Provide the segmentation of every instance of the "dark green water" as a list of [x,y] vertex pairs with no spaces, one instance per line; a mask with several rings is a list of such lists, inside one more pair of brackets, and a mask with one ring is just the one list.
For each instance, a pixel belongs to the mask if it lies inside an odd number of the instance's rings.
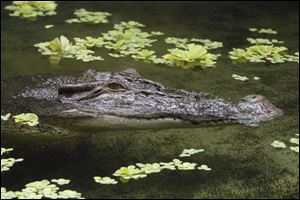
[[[32,22],[8,16],[8,12],[2,8],[9,3],[1,3],[1,78],[7,79],[21,75],[27,76],[46,73],[57,74],[79,74],[87,69],[92,68],[102,71],[123,69],[129,66],[134,68],[145,78],[160,82],[166,86],[204,92],[226,98],[239,98],[249,94],[263,94],[273,103],[285,112],[282,118],[264,123],[257,127],[248,127],[243,125],[172,129],[141,130],[95,131],[91,133],[82,132],[78,134],[67,136],[34,136],[21,134],[9,134],[1,133],[1,146],[16,149],[10,155],[24,158],[23,163],[18,163],[7,173],[1,175],[1,186],[11,190],[18,190],[31,181],[64,177],[72,180],[68,188],[81,192],[85,198],[299,198],[299,161],[298,154],[287,149],[279,151],[270,145],[274,139],[286,142],[299,131],[299,64],[289,63],[273,65],[269,64],[249,64],[233,65],[226,53],[234,47],[245,47],[247,43],[246,38],[250,36],[248,27],[273,28],[280,33],[273,37],[284,41],[290,52],[299,51],[299,3],[292,2],[163,2],[58,2],[58,15],[49,17],[41,17],[36,21]],[[133,61],[129,58],[110,58],[105,50],[96,51],[106,60],[88,63],[67,59],[62,60],[60,67],[50,67],[47,57],[41,56],[33,46],[36,42],[47,41],[63,34],[68,37],[96,36],[112,28],[116,22],[132,20],[145,24],[148,31],[161,31],[166,34],[162,38],[170,36],[193,38],[194,37],[207,38],[223,42],[225,47],[216,51],[222,54],[215,68],[197,71]],[[139,162],[148,163],[173,160],[186,148],[205,148],[205,152],[184,160],[205,164],[212,168],[211,172],[199,171],[165,171],[137,181],[110,186],[96,184],[93,180],[93,176],[109,176],[118,168]],[[111,12],[110,24],[103,25],[67,24],[63,21],[73,17],[73,11],[78,8]],[[250,77],[257,76],[262,80],[245,82],[237,81],[230,77],[234,73]],[[162,54],[166,53],[167,46],[160,40],[153,48]],[[48,24],[54,24],[54,28],[50,29],[43,28]]]

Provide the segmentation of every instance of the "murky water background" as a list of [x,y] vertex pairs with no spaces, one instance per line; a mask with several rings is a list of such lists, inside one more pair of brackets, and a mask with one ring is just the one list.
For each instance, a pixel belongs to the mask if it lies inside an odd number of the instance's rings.
[[[287,141],[299,131],[299,64],[289,63],[273,65],[269,64],[249,64],[233,65],[226,53],[234,47],[245,47],[247,43],[246,38],[250,36],[249,27],[273,28],[280,33],[273,37],[282,40],[291,52],[299,51],[299,4],[294,2],[211,2],[58,2],[57,16],[41,17],[36,21],[32,22],[8,16],[8,12],[2,8],[9,3],[1,3],[1,79],[7,79],[21,75],[50,74],[72,74],[77,75],[90,68],[102,71],[123,69],[129,66],[134,68],[145,78],[160,82],[166,86],[210,93],[221,97],[237,99],[249,94],[263,94],[274,104],[284,110],[285,114],[282,118],[261,124],[259,127],[248,127],[243,125],[172,129],[140,130],[130,130],[82,132],[73,135],[65,136],[10,134],[1,133],[1,146],[15,148],[11,156],[24,158],[23,163],[18,163],[7,173],[1,175],[1,185],[12,190],[19,190],[28,182],[62,177],[72,179],[71,184],[66,187],[83,193],[85,198],[299,198],[299,155],[289,150],[278,150],[270,146],[273,140]],[[50,67],[47,57],[40,55],[32,45],[42,41],[48,41],[63,34],[69,38],[75,37],[96,36],[111,29],[115,23],[132,20],[146,24],[146,31],[161,31],[166,34],[152,47],[161,55],[167,52],[168,47],[162,39],[169,36],[207,38],[223,42],[225,47],[215,51],[222,53],[215,68],[200,71],[188,70],[162,65],[146,64],[141,61],[137,62],[130,58],[111,58],[103,48],[96,52],[106,60],[85,63],[71,59],[63,59],[59,67]],[[213,169],[209,172],[201,171],[164,171],[141,180],[110,186],[95,184],[93,176],[108,176],[121,167],[139,162],[148,163],[172,160],[178,156],[184,148],[205,148],[205,152],[186,159],[186,161],[206,164]],[[73,11],[78,8],[111,12],[110,24],[102,25],[68,24],[63,21],[73,17]],[[234,80],[230,77],[234,73],[250,77],[257,76],[262,80],[243,82]],[[54,28],[48,29],[43,28],[48,24],[54,24]]]

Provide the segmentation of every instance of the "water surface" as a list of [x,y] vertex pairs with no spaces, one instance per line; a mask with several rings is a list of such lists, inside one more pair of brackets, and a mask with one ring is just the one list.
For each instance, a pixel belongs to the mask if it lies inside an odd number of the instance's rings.
[[[22,163],[18,163],[7,173],[1,175],[2,186],[12,190],[19,190],[28,182],[62,177],[72,179],[71,184],[67,187],[80,192],[87,198],[299,198],[299,163],[298,154],[288,150],[277,150],[270,146],[273,140],[287,141],[299,131],[299,67],[298,63],[272,64],[248,64],[233,65],[226,54],[234,47],[245,47],[247,43],[246,38],[250,36],[248,27],[273,28],[280,33],[273,37],[284,41],[290,52],[299,51],[299,4],[295,2],[133,2],[95,2],[58,2],[58,15],[49,17],[41,17],[36,21],[32,22],[8,16],[8,12],[2,8],[9,2],[1,3],[1,79],[8,79],[19,76],[30,76],[38,74],[67,74],[78,75],[90,68],[101,71],[125,69],[132,66],[145,78],[160,82],[169,87],[205,92],[225,98],[237,99],[249,94],[263,94],[273,103],[285,112],[284,117],[262,124],[258,127],[248,127],[243,125],[188,128],[177,128],[145,130],[101,130],[90,132],[82,131],[67,136],[55,135],[34,135],[1,133],[1,147],[14,147],[12,156],[25,158]],[[63,59],[58,68],[50,66],[47,57],[40,55],[32,45],[42,41],[48,41],[60,35],[71,37],[97,36],[111,29],[115,23],[129,20],[137,21],[146,25],[145,31],[164,31],[165,36],[207,38],[223,42],[225,47],[215,51],[222,54],[218,61],[216,68],[201,70],[188,70],[162,65],[146,64],[141,61],[137,62],[130,58],[110,58],[104,48],[96,51],[100,55],[106,60],[85,63],[71,59]],[[169,161],[178,156],[184,148],[205,148],[205,152],[184,160],[208,165],[213,171],[165,171],[137,181],[110,186],[98,185],[93,180],[93,176],[109,176],[118,168],[139,162],[146,163]],[[68,24],[63,21],[73,17],[73,11],[78,8],[111,12],[110,24],[100,25]],[[230,77],[234,73],[250,77],[257,76],[262,80],[243,82],[234,80]],[[165,53],[168,47],[162,39],[152,47],[161,55]],[[50,30],[43,27],[48,24],[55,24]]]

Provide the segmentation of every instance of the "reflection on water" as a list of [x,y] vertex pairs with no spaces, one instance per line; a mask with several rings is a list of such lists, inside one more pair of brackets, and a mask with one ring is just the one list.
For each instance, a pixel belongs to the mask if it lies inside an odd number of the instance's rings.
[[[9,173],[1,174],[2,185],[13,190],[18,190],[31,181],[64,177],[72,180],[68,187],[80,192],[87,198],[252,198],[299,198],[299,166],[298,154],[291,151],[278,151],[270,145],[276,139],[286,142],[299,131],[299,92],[299,67],[297,63],[287,63],[274,65],[247,63],[234,66],[226,54],[234,47],[244,47],[247,43],[246,39],[249,35],[248,27],[271,28],[280,32],[275,38],[284,41],[291,52],[299,51],[299,3],[271,2],[249,3],[227,2],[189,2],[86,2],[58,2],[57,15],[48,17],[41,17],[33,22],[10,17],[3,7],[9,3],[1,3],[1,77],[6,79],[21,75],[50,74],[79,74],[87,69],[92,68],[102,71],[109,70],[119,70],[129,66],[133,67],[145,78],[160,82],[166,86],[206,92],[222,97],[235,99],[251,94],[262,94],[286,113],[283,117],[263,124],[255,128],[241,125],[233,126],[217,126],[198,128],[181,128],[138,130],[96,131],[88,132],[80,131],[79,134],[65,136],[47,135],[34,136],[18,134],[1,134],[1,146],[15,148],[13,156],[25,158],[23,162],[13,167]],[[137,21],[146,25],[145,30],[150,31],[154,30],[164,32],[166,37],[208,38],[215,41],[222,41],[225,46],[217,51],[223,55],[218,60],[217,67],[203,70],[188,70],[162,65],[147,64],[128,58],[110,58],[104,49],[97,49],[95,54],[103,56],[105,60],[86,63],[70,59],[62,59],[59,67],[51,67],[47,57],[40,55],[33,44],[43,41],[48,41],[63,34],[69,38],[89,36],[96,37],[112,28],[114,24],[129,20]],[[159,161],[168,161],[181,153],[184,148],[206,149],[205,153],[191,157],[186,161],[206,164],[212,168],[210,172],[196,171],[164,171],[146,178],[125,184],[109,185],[98,185],[93,181],[94,176],[108,176],[121,167],[136,163],[153,163]],[[67,24],[63,21],[73,16],[73,10],[84,7],[88,10],[99,10],[112,13],[109,24],[92,25],[82,24]],[[260,76],[260,81],[237,81],[231,78],[233,73],[249,77]],[[161,39],[152,47],[160,56],[166,53],[167,46]],[[45,29],[44,25],[53,24],[53,28]]]

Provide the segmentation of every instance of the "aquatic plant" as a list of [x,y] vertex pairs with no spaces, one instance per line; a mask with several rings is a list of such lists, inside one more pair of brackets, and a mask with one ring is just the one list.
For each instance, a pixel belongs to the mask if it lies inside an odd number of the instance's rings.
[[151,35],[158,36],[164,35],[165,34],[159,31],[151,31],[151,33],[150,31]]
[[158,163],[149,164],[137,163],[136,165],[141,168],[139,169],[146,174],[158,173],[162,170],[160,164]]
[[2,154],[3,155],[12,151],[13,151],[13,148],[5,148],[1,147],[1,173],[5,171],[9,171],[12,166],[16,163],[18,162],[22,162],[23,160],[23,158],[2,158]]
[[291,60],[288,60],[285,56],[287,50],[289,50],[285,47],[281,46],[279,47],[271,45],[255,45],[251,46],[246,48],[247,49],[233,48],[233,50],[229,52],[229,57],[233,60],[239,62],[253,62],[255,63],[266,62],[268,61],[274,64],[277,63],[283,63]]
[[[202,165],[197,168],[197,163],[184,162],[178,159],[174,159],[170,162],[148,163],[137,163],[134,165],[130,165],[127,167],[122,167],[114,172],[112,176],[120,177],[120,181],[124,183],[128,182],[131,179],[138,180],[138,179],[147,177],[148,175],[161,172],[163,170],[196,170],[194,169],[204,170],[208,171],[212,169],[207,166],[208,165]],[[116,184],[115,180],[108,177],[104,177],[104,178],[97,176],[94,177],[95,182],[103,184]],[[202,152],[204,152],[204,149],[184,149],[182,153],[179,155],[190,155],[188,156]],[[186,156],[181,156],[184,157],[188,157]]]
[[85,46],[87,48],[98,47],[102,47],[104,44],[103,38],[101,37],[96,38],[88,36],[86,37],[84,38],[86,39],[82,39],[77,37],[74,38],[75,44],[75,45],[80,46]]
[[139,51],[135,54],[131,56],[132,58],[136,59],[147,60],[151,60],[156,58],[155,53],[155,51],[153,51],[144,49],[140,51]]
[[70,182],[70,180],[68,179],[61,178],[57,179],[53,179],[50,181],[59,185],[63,185],[71,183]]
[[[289,149],[297,153],[299,153],[299,139],[299,134],[296,134],[297,137],[298,135],[298,138],[290,138],[289,142],[293,145],[298,145],[298,146],[290,146]],[[276,148],[287,148],[287,145],[283,142],[275,140],[275,141],[272,142],[271,145]]]
[[29,125],[30,126],[35,126],[39,124],[38,117],[35,113],[24,113],[17,115],[13,116],[13,119],[14,117],[16,123],[25,124]]
[[232,78],[236,80],[245,81],[249,80],[249,78],[245,76],[241,76],[236,74],[232,74]]
[[103,177],[95,176],[94,179],[96,183],[105,184],[117,184],[118,182],[116,180],[109,177]]
[[82,8],[74,11],[74,16],[75,14],[77,18],[74,18],[66,20],[67,23],[87,23],[92,24],[107,23],[109,22],[107,18],[109,16],[111,16],[111,13],[106,12],[102,12],[98,11],[96,12],[88,11]]
[[137,179],[146,177],[147,175],[143,173],[140,169],[136,168],[136,166],[132,165],[131,165],[127,167],[122,167],[116,171],[114,172],[113,176],[117,176],[122,178],[125,179],[129,180],[130,179],[134,179],[138,180]]
[[174,164],[177,168],[179,170],[195,170],[197,165],[197,163],[183,162],[180,160],[177,159],[173,160]]
[[253,79],[256,80],[260,80],[260,77],[254,76]]
[[11,114],[12,113],[8,113],[4,115],[1,115],[1,120],[6,121],[10,118]]
[[[142,31],[139,27],[144,27],[144,25],[140,23],[132,21],[128,21],[130,22],[122,22],[119,24],[114,25],[114,29],[102,34],[102,37],[105,43],[104,47],[112,51],[114,51],[109,55],[116,57],[132,56],[133,55],[139,56],[138,53],[142,50],[153,45],[151,44],[157,40],[155,39],[151,39],[152,35],[151,33]],[[143,52],[146,53],[146,51]]]
[[[78,60],[82,60],[84,62],[88,62],[96,60],[102,60],[104,59],[100,56],[93,56],[94,51],[87,49],[86,44],[84,41],[84,45],[72,45],[72,44],[69,40],[69,39],[62,35],[61,34],[60,38],[56,38],[53,40],[49,42],[43,42],[35,44],[34,46],[38,48],[38,51],[42,53],[42,55],[49,55],[50,57],[49,59],[51,64],[57,64],[60,62],[61,58],[74,58]],[[77,41],[78,43],[78,38]]]
[[24,187],[21,191],[7,191],[6,187],[1,187],[1,198],[10,199],[16,198],[21,199],[40,199],[44,198],[53,199],[83,199],[82,194],[78,192],[71,190],[60,190],[59,186],[55,184],[56,182],[51,181],[44,179],[45,180],[31,182],[25,185],[25,189]]
[[260,28],[262,29],[254,28],[249,28],[250,33],[251,32],[255,32],[267,34],[278,34],[278,32],[277,31],[270,28]]
[[189,68],[194,68],[198,66],[202,68],[210,67],[214,67],[216,62],[215,63],[216,58],[213,54],[209,53],[208,52],[203,46],[194,44],[192,43],[193,44],[188,44],[187,49],[177,49],[179,48],[172,49],[168,49],[169,53],[163,56],[164,59],[168,61],[172,65],[181,67],[186,69]]
[[34,20],[39,16],[48,16],[55,15],[56,13],[55,9],[56,11],[57,4],[53,1],[13,1],[11,5],[4,6],[6,10],[14,11],[8,15],[18,17],[26,19]]
[[196,169],[201,170],[209,171],[212,169],[210,168],[206,165],[202,165]]
[[[61,185],[69,184],[70,180],[62,178],[57,179],[52,179],[51,181],[44,179],[45,180],[31,182],[25,185],[25,187],[20,191],[7,191],[6,187],[1,187],[1,199],[11,199],[15,198],[22,199],[40,199],[44,198],[57,199],[65,199],[69,198],[74,199],[83,199],[82,194],[75,191],[69,190],[65,190],[61,191],[59,187]],[[22,162],[24,158],[20,158],[16,159],[14,158],[10,158],[2,159],[2,155],[14,150],[11,148],[5,148],[1,147],[1,172],[9,171],[12,166],[17,162]]]
[[287,147],[285,143],[275,140],[270,144],[274,147],[277,148],[286,148]]
[[193,149],[184,149],[183,152],[178,156],[181,157],[190,157],[192,155],[202,152],[204,152],[204,149],[197,149],[199,150],[195,149],[191,148]]
[[48,24],[50,25],[45,25],[44,28],[49,29],[49,28],[53,28],[55,26],[52,24]]
[[166,44],[171,44],[178,48],[182,48],[186,49],[187,48],[189,43],[198,43],[204,47],[206,49],[215,49],[223,47],[223,43],[218,41],[212,41],[208,39],[194,38],[189,39],[187,38],[169,37],[165,38],[165,40]]
[[272,39],[256,38],[247,38],[247,40],[250,44],[263,45],[281,44],[285,42],[283,41],[281,41],[276,39]]
[[[281,44],[285,42],[277,39],[254,38],[247,38],[247,41],[253,45],[244,49],[238,48],[233,48],[229,53],[229,57],[236,63],[249,62],[258,63],[269,62],[273,64],[289,62],[295,62],[299,63],[299,53],[297,52],[292,55],[287,54],[288,48],[283,46],[273,46],[276,44]],[[270,29],[265,29],[249,28],[249,31],[254,32],[272,34],[277,34],[277,31]]]

